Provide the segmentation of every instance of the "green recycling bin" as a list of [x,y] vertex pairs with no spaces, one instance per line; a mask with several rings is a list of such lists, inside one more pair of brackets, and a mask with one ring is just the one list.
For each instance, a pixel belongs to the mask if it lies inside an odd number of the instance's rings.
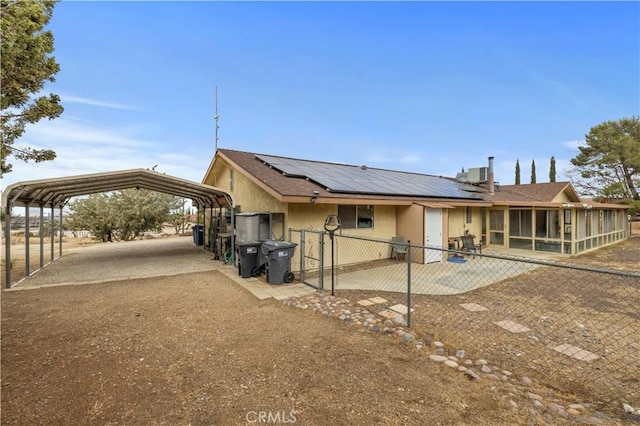
[[293,282],[295,276],[290,270],[291,259],[295,251],[296,243],[286,242],[287,241],[265,240],[261,246],[261,251],[265,258],[266,262],[266,275],[268,284],[276,284],[289,283]]

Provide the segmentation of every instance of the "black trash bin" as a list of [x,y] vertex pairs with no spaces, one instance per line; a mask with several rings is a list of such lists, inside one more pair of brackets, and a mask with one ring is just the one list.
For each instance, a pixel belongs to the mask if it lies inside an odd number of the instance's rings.
[[204,244],[204,225],[193,225],[192,228],[194,244],[199,246]]
[[236,250],[238,254],[238,274],[243,278],[247,278],[259,275],[261,271],[258,268],[258,259],[260,252],[261,243],[257,241],[236,241]]
[[290,263],[297,245],[298,244],[284,241],[268,240],[262,243],[261,248],[262,253],[265,257],[266,265],[266,272],[267,282],[271,284],[291,283],[294,279],[294,274],[290,270]]

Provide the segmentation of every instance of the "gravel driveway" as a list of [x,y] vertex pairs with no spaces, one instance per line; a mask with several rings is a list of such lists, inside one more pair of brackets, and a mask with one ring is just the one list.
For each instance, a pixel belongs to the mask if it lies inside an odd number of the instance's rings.
[[173,237],[99,244],[63,250],[63,256],[16,286],[14,289],[59,285],[95,283],[126,279],[176,275],[180,274],[216,270],[220,264],[213,261],[211,254],[194,245],[191,237]]

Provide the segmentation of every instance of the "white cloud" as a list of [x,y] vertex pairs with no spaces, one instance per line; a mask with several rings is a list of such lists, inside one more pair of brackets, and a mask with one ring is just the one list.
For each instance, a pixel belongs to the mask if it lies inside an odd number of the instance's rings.
[[129,110],[135,110],[136,108],[128,105],[119,103],[94,99],[75,96],[64,94],[58,95],[60,96],[62,103],[73,103],[85,105],[95,106],[107,108]]
[[195,158],[180,151],[180,147],[172,144],[167,144],[171,148],[165,149],[162,141],[152,141],[142,138],[139,134],[146,134],[144,125],[124,128],[99,126],[99,124],[61,118],[53,121],[42,121],[28,127],[23,137],[15,144],[15,148],[31,147],[37,149],[53,149],[57,155],[56,160],[40,163],[27,163],[11,158],[10,161],[13,165],[13,172],[3,176],[3,187],[19,181],[120,170],[142,168],[150,168],[157,164],[158,171],[175,176],[200,182],[211,158]]
[[577,151],[579,147],[585,146],[586,142],[583,140],[572,140],[568,141],[565,141],[560,144],[571,149]]

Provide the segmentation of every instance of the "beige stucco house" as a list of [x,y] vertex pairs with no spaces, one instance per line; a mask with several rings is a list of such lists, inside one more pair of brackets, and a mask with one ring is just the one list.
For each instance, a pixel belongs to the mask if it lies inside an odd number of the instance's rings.
[[[479,182],[460,181],[454,178],[282,157],[224,149],[218,149],[202,182],[228,191],[233,197],[235,209],[234,213],[213,210],[206,212],[207,234],[204,239],[207,247],[214,248],[221,235],[227,238],[232,232],[231,219],[235,214],[250,212],[270,213],[272,220],[271,238],[287,239],[288,229],[322,230],[327,215],[336,214],[340,217],[344,234],[388,240],[395,236],[401,236],[417,245],[447,247],[451,240],[466,233],[472,234],[486,247],[552,252],[560,254],[575,254],[613,243],[627,237],[627,221],[626,206],[583,202],[569,182],[501,186],[494,184],[492,158],[489,159],[486,180]],[[437,258],[428,258],[430,252],[425,250],[412,258],[417,262],[442,261],[441,252],[431,250]]]

